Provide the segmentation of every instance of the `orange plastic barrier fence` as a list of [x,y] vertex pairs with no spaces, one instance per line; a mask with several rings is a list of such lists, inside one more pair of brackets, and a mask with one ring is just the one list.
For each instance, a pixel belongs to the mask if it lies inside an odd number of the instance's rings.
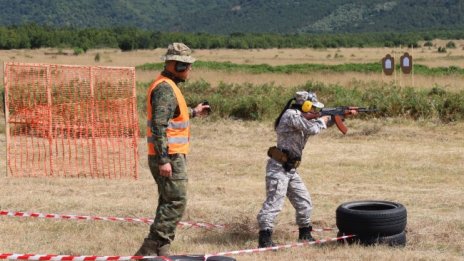
[[4,63],[5,108],[7,149],[7,174],[14,176],[44,176],[110,178],[137,177],[138,158],[137,143],[139,130],[136,104],[135,71],[134,67],[110,67],[15,63]]

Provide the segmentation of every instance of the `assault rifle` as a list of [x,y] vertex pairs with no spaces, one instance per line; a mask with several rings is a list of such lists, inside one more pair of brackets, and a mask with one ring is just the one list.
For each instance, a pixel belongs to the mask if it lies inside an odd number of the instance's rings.
[[346,134],[348,130],[346,126],[345,126],[343,122],[345,117],[350,115],[354,115],[353,111],[357,112],[355,114],[360,113],[369,113],[378,111],[375,109],[368,109],[363,107],[341,106],[342,107],[327,108],[323,108],[319,113],[318,117],[325,116],[331,116],[331,121],[336,124],[336,125],[340,131],[344,134]]

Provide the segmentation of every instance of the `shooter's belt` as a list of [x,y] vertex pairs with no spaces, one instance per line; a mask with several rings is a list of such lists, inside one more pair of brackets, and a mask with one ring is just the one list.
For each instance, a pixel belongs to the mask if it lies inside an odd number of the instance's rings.
[[271,158],[282,164],[283,168],[287,171],[290,171],[291,169],[295,169],[299,166],[301,162],[301,158],[297,157],[293,158],[289,156],[289,154],[287,150],[282,150],[276,147],[277,146],[273,146],[268,149],[267,155]]

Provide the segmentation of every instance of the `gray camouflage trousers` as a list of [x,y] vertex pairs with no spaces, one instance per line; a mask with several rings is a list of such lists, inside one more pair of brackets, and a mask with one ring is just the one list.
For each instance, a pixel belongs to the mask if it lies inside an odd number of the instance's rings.
[[163,244],[168,243],[174,240],[177,224],[181,219],[185,210],[187,201],[187,184],[188,182],[186,170],[186,160],[184,154],[176,154],[168,156],[171,158],[172,173],[172,177],[164,177],[159,175],[159,167],[155,159],[149,156],[148,162],[150,170],[157,184],[158,192],[158,204],[155,217],[154,222],[150,227],[150,231],[148,238],[159,242]]
[[257,216],[258,223],[261,230],[272,230],[274,226],[274,221],[282,209],[286,198],[287,197],[295,209],[296,224],[297,223],[299,227],[306,227],[311,225],[311,218],[312,204],[310,195],[298,172],[294,169],[288,172],[283,169],[282,164],[272,159],[269,159],[266,168],[266,199],[263,204],[261,209]]

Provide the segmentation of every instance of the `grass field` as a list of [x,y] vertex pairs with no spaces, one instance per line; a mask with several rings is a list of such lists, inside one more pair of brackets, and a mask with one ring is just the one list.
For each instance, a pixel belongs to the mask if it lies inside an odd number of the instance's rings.
[[[313,219],[314,227],[335,227],[335,210],[340,203],[353,200],[388,200],[403,203],[408,210],[407,243],[405,248],[348,246],[331,243],[256,254],[246,254],[233,256],[240,260],[464,260],[464,254],[464,122],[444,124],[433,121],[412,121],[404,119],[383,118],[366,121],[351,119],[346,121],[350,133],[344,136],[334,127],[310,139],[305,150],[300,173],[310,192],[314,203]],[[192,148],[188,160],[189,186],[189,203],[183,221],[204,222],[229,225],[228,229],[179,228],[172,249],[174,253],[200,254],[252,248],[257,246],[257,232],[256,216],[265,197],[264,174],[267,148],[275,144],[275,135],[270,122],[194,119],[192,129]],[[16,178],[7,176],[5,163],[6,143],[3,133],[0,138],[0,209],[5,210],[79,215],[153,218],[157,200],[157,191],[147,166],[145,142],[140,138],[139,180],[112,180],[45,178]],[[133,255],[148,232],[148,226],[143,224],[102,221],[77,221],[10,217],[0,216],[0,253],[25,253],[81,255]],[[44,55],[45,50],[21,51],[0,51],[2,59],[23,62],[133,66],[157,60],[163,54],[161,50],[122,53],[111,50],[89,52],[82,56]],[[327,60],[327,54],[338,50],[255,50],[251,51],[197,50],[199,59],[238,62],[279,64],[296,63],[292,57]],[[286,86],[294,86],[296,78],[291,75],[229,75],[205,71],[195,70],[191,73],[194,79],[202,78],[214,84],[224,79],[231,82],[250,81],[274,81]],[[287,201],[283,211],[279,216],[274,240],[282,244],[296,241],[294,210]],[[334,77],[343,85],[348,85],[351,77],[365,81],[381,81],[383,76],[379,75],[312,75],[300,80],[330,81]],[[341,50],[345,62],[351,58],[351,52],[367,53],[356,55],[357,59],[368,62],[384,56],[386,49],[357,50]],[[422,63],[443,67],[444,55],[425,51]],[[450,79],[443,77],[435,80],[441,82],[451,81],[449,89],[462,90],[462,79]],[[453,51],[457,56],[448,65],[464,66],[463,52],[460,47]],[[336,231],[314,233],[315,238],[321,239],[336,236]],[[148,81],[158,72],[146,72],[141,76],[137,75],[138,81]],[[424,86],[416,80],[416,88],[429,88],[430,80],[424,79]],[[96,52],[103,53],[101,63],[95,63],[93,58]],[[307,56],[297,56],[303,52],[308,52]]]
[[[431,67],[442,67],[455,66],[462,67],[464,63],[464,40],[455,40],[457,48],[453,49],[447,49],[446,53],[438,53],[436,48],[445,46],[447,41],[441,40],[434,40],[434,47],[424,47],[415,49],[405,48],[350,48],[328,49],[264,49],[242,50],[194,50],[194,54],[199,60],[207,61],[230,62],[240,64],[268,64],[273,66],[280,65],[308,63],[325,64],[364,63],[379,62],[387,54],[391,54],[398,62],[400,57],[405,51],[413,56],[413,62]],[[413,86],[417,88],[431,88],[437,85],[446,90],[462,90],[463,76],[440,77],[419,75],[404,75],[399,73],[389,77],[382,75],[381,71],[375,74],[343,73],[329,74],[325,73],[305,74],[250,74],[244,73],[232,74],[225,72],[194,69],[191,80],[203,79],[213,84],[224,82],[242,83],[247,82],[258,84],[273,82],[278,85],[291,86],[302,84],[308,81],[318,81],[323,83],[349,85],[356,81],[372,82],[370,81],[392,82],[399,86]],[[161,63],[160,57],[164,54],[165,49],[145,50],[126,52],[111,49],[97,50],[90,50],[85,54],[74,56],[72,50],[39,49],[37,50],[6,50],[0,51],[0,61],[22,62],[112,66],[135,66],[147,63]],[[156,76],[157,72],[137,71],[137,81],[144,82],[149,82]],[[95,55],[100,54],[100,60],[95,62]],[[3,69],[0,72],[0,76],[3,77]]]

